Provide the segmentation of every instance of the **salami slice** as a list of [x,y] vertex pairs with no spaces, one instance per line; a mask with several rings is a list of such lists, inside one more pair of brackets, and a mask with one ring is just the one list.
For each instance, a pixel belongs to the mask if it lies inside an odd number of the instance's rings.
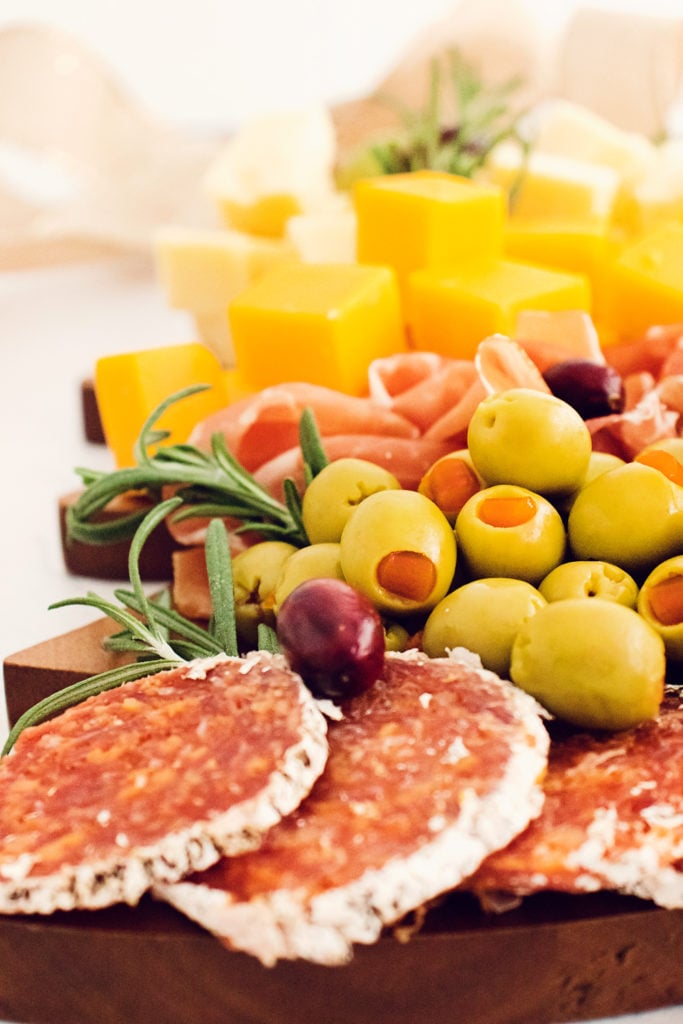
[[222,853],[238,853],[258,845],[264,833],[303,799],[324,767],[327,755],[326,721],[300,678],[287,669],[283,659],[257,653],[244,659],[222,658],[199,660],[170,671],[143,678],[87,700],[52,720],[21,733],[12,752],[0,762],[0,911],[46,913],[59,909],[95,908],[122,901],[133,905],[153,882],[170,881],[214,863]]
[[341,964],[352,956],[352,943],[374,943],[385,924],[396,922],[409,911],[453,887],[474,871],[487,853],[509,842],[540,811],[548,738],[535,704],[528,696],[466,658],[431,659],[414,651],[407,655],[387,655],[383,676],[369,691],[343,706],[343,718],[330,724],[328,765],[306,801],[269,833],[259,851],[221,861],[209,871],[176,884],[156,886],[154,892],[222,939],[229,947],[249,952],[269,966],[281,959],[305,958],[323,964]]
[[574,893],[606,888],[644,897],[668,908],[683,907],[683,693],[669,689],[657,718],[627,731],[605,735],[578,733],[552,742],[545,786],[546,797],[542,814],[505,849],[490,856],[467,885],[485,900],[491,893],[511,893],[521,896],[548,889]]

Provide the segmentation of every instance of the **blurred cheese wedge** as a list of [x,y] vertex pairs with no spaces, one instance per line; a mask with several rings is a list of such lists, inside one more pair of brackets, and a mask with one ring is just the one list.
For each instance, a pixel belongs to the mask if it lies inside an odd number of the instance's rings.
[[338,202],[318,211],[299,214],[290,218],[287,223],[285,231],[286,237],[301,260],[308,263],[354,263],[356,258],[357,234],[357,226],[355,213],[347,196],[340,195]]
[[590,287],[584,275],[563,273],[508,260],[498,260],[456,268],[419,270],[410,275],[408,290],[408,315],[412,345],[419,350],[435,352],[450,357],[472,359],[482,339],[494,334],[510,335],[514,333],[520,312],[525,309],[590,311]]
[[628,133],[637,133],[649,139],[661,138],[665,132],[671,108],[678,96],[683,74],[683,8],[677,0],[670,0],[665,11],[655,3],[640,5],[641,11],[628,10],[629,4],[621,3],[622,10],[607,9],[607,4],[579,5],[566,26],[555,64],[555,79],[551,86],[552,93],[590,109],[597,115]]
[[322,107],[306,111],[273,114],[256,118],[244,125],[216,156],[207,170],[204,183],[207,193],[216,205],[226,225],[245,232],[273,238],[282,236],[289,217],[315,208],[326,201],[335,190],[334,167],[336,156],[336,141],[333,123],[329,112]]
[[639,132],[625,131],[587,107],[565,100],[552,100],[542,104],[539,108],[534,138],[534,150],[611,168],[625,181],[631,184],[640,179],[656,160],[657,147]]
[[529,219],[550,218],[561,218],[566,221],[605,221],[611,217],[621,182],[620,172],[610,166],[593,163],[567,155],[547,152],[537,148],[527,155],[516,144],[502,144],[493,151],[487,165],[487,177],[505,190],[509,197],[512,216]]
[[396,277],[389,267],[352,264],[319,264],[289,263],[273,270],[233,300],[229,307],[229,316],[239,374],[246,387],[256,390],[288,380],[297,380],[328,387],[357,396],[367,391],[368,367],[373,360],[405,351],[406,341]]
[[534,152],[577,161],[610,170],[618,176],[618,189],[613,208],[613,225],[628,235],[632,235],[639,230],[640,222],[634,190],[658,162],[658,147],[640,133],[623,130],[588,108],[565,100],[555,100],[543,104],[538,113],[534,143]]
[[170,307],[186,310],[192,314],[201,339],[216,355],[224,366],[232,366],[234,359],[227,315],[228,302],[275,266],[287,260],[296,258],[294,248],[285,240],[260,238],[233,230],[197,229],[169,226],[159,231],[155,238],[154,252],[157,276]]
[[666,220],[683,217],[683,140],[675,138],[663,142],[657,151],[657,159],[634,188],[633,193],[638,220],[637,227],[642,232],[647,232]]

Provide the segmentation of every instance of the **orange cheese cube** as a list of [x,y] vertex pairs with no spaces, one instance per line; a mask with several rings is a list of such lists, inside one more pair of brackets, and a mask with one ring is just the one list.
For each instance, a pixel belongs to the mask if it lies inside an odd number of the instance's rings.
[[590,281],[592,300],[592,311],[595,318],[599,319],[605,314],[611,277],[610,268],[619,251],[619,246],[608,226],[581,220],[530,220],[514,217],[508,221],[505,234],[505,255],[513,260],[536,264],[552,269],[574,273],[584,273]]
[[502,260],[453,270],[422,270],[414,272],[409,279],[408,310],[411,339],[416,348],[454,357],[468,359],[473,357],[480,342],[493,333],[514,334],[518,312],[527,309],[541,309],[551,311],[574,309],[590,311],[590,289],[587,279],[581,275],[568,274],[511,261]]
[[232,366],[234,359],[227,318],[228,302],[270,269],[285,260],[298,258],[294,248],[285,241],[254,237],[237,231],[214,229],[190,229],[169,226],[159,231],[155,239],[155,261],[158,280],[171,307],[187,310],[193,315],[199,338],[214,352],[225,366]]
[[502,255],[505,205],[504,190],[493,184],[476,184],[469,179],[437,171],[422,171],[358,180],[354,187],[354,202],[357,218],[357,258],[360,263],[390,265],[395,269],[402,289],[410,272],[417,269],[461,265],[481,258],[497,258]]
[[651,326],[683,322],[683,222],[671,221],[652,231],[638,241],[625,247],[613,265],[610,309],[608,323],[617,338],[624,340],[639,338]]
[[165,443],[181,443],[186,441],[196,423],[227,404],[225,375],[220,363],[207,347],[199,343],[188,343],[102,357],[95,363],[94,386],[105,439],[119,467],[134,465],[134,445],[146,420],[156,407],[173,393],[193,384],[209,384],[210,389],[184,399],[170,407],[158,420],[157,428],[169,431],[169,436]]
[[337,389],[352,394],[361,394],[367,390],[367,370],[371,360],[405,350],[406,344],[396,277],[388,267],[368,267],[355,264],[289,264],[273,270],[235,299],[229,306],[229,317],[238,370],[246,387],[257,389],[289,380],[305,381]]

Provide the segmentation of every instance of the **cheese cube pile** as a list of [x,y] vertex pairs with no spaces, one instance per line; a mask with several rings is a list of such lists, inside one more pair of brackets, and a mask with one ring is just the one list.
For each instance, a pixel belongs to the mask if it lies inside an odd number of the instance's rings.
[[239,133],[210,168],[206,184],[221,224],[211,231],[172,228],[159,234],[156,244],[157,275],[170,305],[191,313],[198,343],[101,360],[97,367],[96,390],[107,440],[119,464],[129,464],[139,428],[157,403],[173,391],[199,380],[212,384],[212,391],[180,404],[168,421],[172,441],[184,441],[194,421],[222,404],[283,380],[305,380],[359,395],[366,391],[368,366],[373,359],[411,347],[471,359],[479,342],[494,332],[513,335],[544,323],[542,312],[561,311],[590,323],[598,347],[635,339],[654,324],[683,322],[683,143],[674,140],[658,146],[641,135],[618,128],[594,112],[558,99],[538,111],[532,149],[499,145],[476,181],[437,171],[370,177],[356,182],[352,193],[339,191],[333,183],[334,139],[329,116],[322,112],[264,120]]

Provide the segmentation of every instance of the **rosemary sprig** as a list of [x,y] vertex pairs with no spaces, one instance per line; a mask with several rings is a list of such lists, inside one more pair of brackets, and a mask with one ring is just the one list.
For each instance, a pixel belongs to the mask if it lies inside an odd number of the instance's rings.
[[[151,599],[144,593],[139,571],[139,559],[144,544],[152,532],[180,503],[181,499],[174,497],[163,502],[148,512],[135,534],[129,553],[129,573],[132,590],[117,589],[114,595],[119,605],[89,592],[85,597],[70,598],[51,604],[51,608],[79,605],[95,607],[123,628],[107,639],[103,643],[108,650],[135,654],[135,660],[128,664],[87,678],[48,696],[23,714],[9,733],[2,754],[8,754],[22,731],[88,698],[137,678],[175,667],[194,658],[222,654],[238,656],[231,563],[227,532],[221,519],[212,520],[207,530],[206,560],[214,617],[206,630],[170,608],[167,589],[159,598]],[[264,646],[271,651],[277,650],[277,637],[273,634],[264,637]]]
[[[117,604],[90,592],[83,597],[65,599],[51,604],[52,609],[78,604],[98,609],[122,628],[104,640],[106,650],[136,655],[134,662],[90,677],[48,696],[22,715],[10,732],[1,754],[9,753],[21,732],[82,701],[131,680],[168,669],[198,657],[239,654],[237,636],[230,546],[223,516],[242,518],[242,529],[258,529],[262,535],[284,539],[303,546],[309,543],[301,517],[302,500],[293,480],[285,480],[286,505],[274,500],[229,452],[221,435],[213,435],[210,455],[186,444],[151,449],[169,436],[154,427],[160,415],[173,403],[204,388],[200,386],[185,389],[164,401],[146,420],[135,448],[137,467],[107,473],[80,470],[86,489],[70,510],[69,535],[91,543],[104,543],[132,534],[128,563],[131,589],[118,588],[113,592]],[[193,515],[212,516],[206,532],[205,555],[213,614],[207,630],[172,609],[168,587],[154,598],[144,592],[139,566],[141,552],[151,533],[170,515],[178,518]],[[146,491],[158,500],[151,509],[123,517],[111,528],[89,519],[118,495],[131,490]],[[311,410],[303,411],[299,432],[306,484],[328,463]],[[258,639],[260,650],[279,651],[276,632],[260,625]],[[183,485],[174,497],[162,500],[159,495],[164,484]]]
[[[180,500],[174,519],[179,520],[191,517],[231,517],[240,521],[240,531],[256,531],[265,539],[285,540],[297,546],[306,546],[308,540],[300,515],[301,499],[292,480],[285,484],[286,503],[278,502],[228,451],[223,435],[213,434],[210,453],[188,444],[162,445],[169,433],[156,428],[157,421],[170,405],[204,389],[206,385],[195,385],[171,395],[154,410],[145,422],[135,446],[136,465],[106,473],[80,468],[76,470],[86,487],[67,511],[68,537],[85,543],[106,544],[132,537],[145,517],[145,509],[122,516],[110,522],[96,522],[96,515],[119,495],[140,491],[158,503],[164,486],[174,486]],[[307,409],[301,417],[300,434],[306,481],[327,462],[312,412]]]
[[400,118],[404,130],[399,137],[375,142],[368,149],[381,174],[391,174],[430,169],[471,177],[483,166],[492,150],[503,140],[512,138],[522,143],[519,128],[521,114],[512,107],[511,98],[524,82],[517,76],[499,85],[493,86],[485,82],[477,70],[454,48],[445,54],[446,73],[439,59],[433,60],[430,67],[430,88],[425,107],[417,112],[387,96],[378,97],[380,101],[393,108]]

